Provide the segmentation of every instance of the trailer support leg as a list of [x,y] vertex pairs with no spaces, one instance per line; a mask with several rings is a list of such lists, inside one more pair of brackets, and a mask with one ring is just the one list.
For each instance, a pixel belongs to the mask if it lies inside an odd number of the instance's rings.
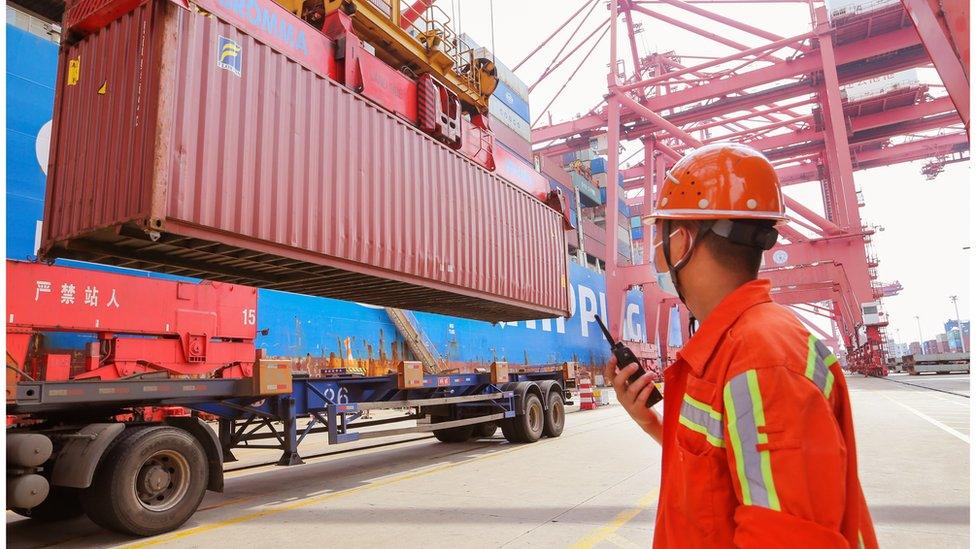
[[224,463],[236,462],[237,458],[233,454],[231,450],[234,444],[234,429],[233,420],[220,418],[218,421],[218,436],[221,447],[222,459]]
[[284,420],[283,439],[283,447],[284,451],[277,465],[284,466],[298,465],[304,463],[297,450],[298,443],[295,399],[291,397],[284,397],[279,401],[279,405],[282,409]]

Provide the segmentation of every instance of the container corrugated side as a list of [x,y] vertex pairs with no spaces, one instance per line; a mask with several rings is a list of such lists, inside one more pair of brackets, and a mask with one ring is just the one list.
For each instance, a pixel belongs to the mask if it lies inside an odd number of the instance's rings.
[[[231,24],[217,2],[203,6],[216,17],[158,0],[144,5],[95,34],[63,48],[54,139],[57,161],[49,179],[43,253],[49,257],[66,257],[369,303],[496,321],[561,316],[569,312],[564,234],[556,211],[438,143],[400,119],[296,61]],[[244,58],[237,73],[218,66],[219,40],[237,43]],[[69,59],[83,58],[76,84],[65,85]]]

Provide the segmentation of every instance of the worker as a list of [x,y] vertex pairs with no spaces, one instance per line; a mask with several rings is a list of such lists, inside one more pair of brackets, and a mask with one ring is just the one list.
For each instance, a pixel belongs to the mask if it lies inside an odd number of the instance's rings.
[[640,427],[663,446],[661,485],[654,538],[654,547],[789,547],[794,548],[877,547],[875,533],[859,480],[851,409],[845,380],[836,358],[788,309],[772,302],[770,281],[758,278],[763,252],[772,248],[778,237],[776,224],[786,222],[785,210],[776,172],[764,155],[745,145],[723,143],[703,146],[686,155],[667,173],[648,223],[654,225],[653,261],[660,289],[678,296],[701,325],[665,371],[663,418],[645,405],[652,388],[650,372],[630,385],[627,380],[639,367],[633,363],[617,373],[615,358],[604,368],[621,404]]

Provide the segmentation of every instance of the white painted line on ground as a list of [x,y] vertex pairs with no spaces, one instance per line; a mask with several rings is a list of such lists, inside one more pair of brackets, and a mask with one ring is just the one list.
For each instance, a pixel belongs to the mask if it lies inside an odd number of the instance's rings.
[[921,418],[970,445],[970,441],[969,437],[929,416],[886,395],[882,394],[883,397],[906,409]]
[[937,395],[931,395],[939,400],[942,400],[968,409],[970,408],[970,404],[968,400],[965,402],[960,402],[959,400],[955,400]]

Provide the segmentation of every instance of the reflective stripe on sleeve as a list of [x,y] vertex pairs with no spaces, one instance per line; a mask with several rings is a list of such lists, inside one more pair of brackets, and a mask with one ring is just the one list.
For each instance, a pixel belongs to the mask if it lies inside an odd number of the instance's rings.
[[759,427],[765,427],[766,421],[756,370],[750,370],[731,379],[724,387],[724,401],[727,414],[730,439],[744,505],[755,505],[779,511],[780,505],[771,470],[770,454],[768,450],[759,450],[758,445],[768,443],[768,434],[759,432]]
[[865,546],[862,534],[860,530],[858,530],[858,545],[859,549],[865,549]]
[[724,437],[722,425],[722,415],[707,405],[685,394],[680,412],[679,423],[698,433],[703,434],[709,443],[717,447],[724,447]]
[[808,352],[807,359],[806,376],[814,382],[823,393],[829,399],[834,381],[834,376],[830,370],[830,366],[838,361],[836,356],[820,341],[812,334],[808,338]]

